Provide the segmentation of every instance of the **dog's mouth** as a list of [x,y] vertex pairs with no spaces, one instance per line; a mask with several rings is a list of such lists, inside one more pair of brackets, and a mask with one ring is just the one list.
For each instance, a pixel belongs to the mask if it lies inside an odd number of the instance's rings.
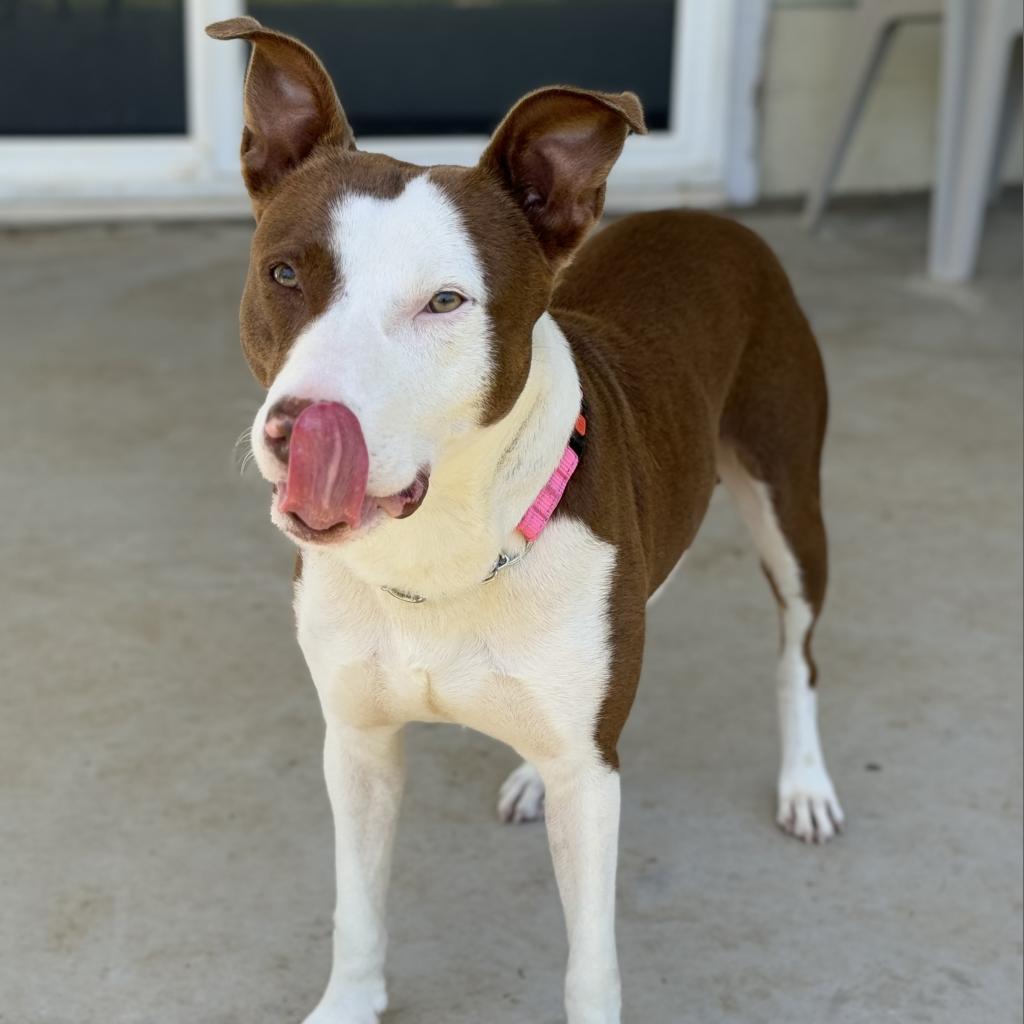
[[365,495],[358,515],[353,517],[354,521],[343,520],[324,527],[312,525],[303,519],[301,513],[281,506],[286,503],[287,487],[285,483],[273,485],[275,520],[282,530],[300,542],[311,544],[327,544],[338,543],[366,531],[385,517],[393,519],[403,519],[413,515],[422,504],[427,494],[430,473],[428,468],[422,468],[410,485],[401,491],[387,496]]
[[307,404],[297,416],[287,436],[287,474],[275,487],[274,521],[286,532],[307,543],[334,543],[363,532],[370,523],[384,515],[395,519],[408,517],[421,505],[427,491],[429,472],[422,467],[410,485],[395,494],[380,496],[368,493],[369,454],[359,420],[353,411],[342,403],[325,401]]

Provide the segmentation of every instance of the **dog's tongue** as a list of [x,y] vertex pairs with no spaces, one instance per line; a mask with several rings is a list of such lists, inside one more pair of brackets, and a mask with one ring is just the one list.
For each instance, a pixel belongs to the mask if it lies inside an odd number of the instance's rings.
[[311,528],[321,531],[345,522],[355,530],[360,524],[368,477],[368,453],[358,419],[352,411],[340,403],[320,402],[306,406],[294,423],[289,442],[288,473],[280,498],[280,508],[295,515]]

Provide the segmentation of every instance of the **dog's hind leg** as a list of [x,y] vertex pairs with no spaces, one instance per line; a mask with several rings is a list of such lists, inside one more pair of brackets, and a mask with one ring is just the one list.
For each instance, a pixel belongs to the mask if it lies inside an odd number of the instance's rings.
[[523,761],[507,778],[501,787],[497,807],[498,817],[502,822],[519,824],[540,820],[544,813],[544,784],[539,772],[530,762]]
[[778,789],[778,823],[784,830],[807,842],[824,842],[833,837],[843,824],[843,813],[825,765],[817,725],[816,669],[811,652],[811,637],[824,597],[827,574],[826,535],[819,508],[817,465],[786,473],[779,472],[773,481],[757,478],[740,450],[726,442],[719,447],[718,473],[731,493],[753,537],[780,609],[781,631],[781,655],[778,668],[778,708],[782,750]]

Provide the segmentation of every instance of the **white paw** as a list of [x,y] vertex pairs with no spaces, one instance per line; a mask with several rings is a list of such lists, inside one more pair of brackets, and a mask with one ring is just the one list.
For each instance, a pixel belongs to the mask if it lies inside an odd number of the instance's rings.
[[832,783],[825,768],[816,766],[783,773],[779,781],[777,823],[783,830],[807,843],[825,843],[842,831],[844,816]]
[[314,1011],[305,1018],[304,1024],[379,1024],[380,1016],[387,1007],[387,997],[383,981],[379,981],[337,989],[329,988]]
[[529,762],[524,762],[513,771],[501,786],[498,803],[498,818],[505,823],[524,823],[538,820],[543,817],[544,799],[544,784],[537,770]]

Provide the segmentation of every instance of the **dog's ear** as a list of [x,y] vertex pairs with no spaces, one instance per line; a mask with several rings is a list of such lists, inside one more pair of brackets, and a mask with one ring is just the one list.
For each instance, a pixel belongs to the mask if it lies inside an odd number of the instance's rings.
[[244,126],[241,151],[243,177],[257,212],[283,177],[310,155],[315,146],[323,144],[355,148],[353,134],[329,76],[314,53],[295,39],[263,27],[252,17],[239,17],[208,25],[206,33],[218,40],[245,39],[253,44],[244,87]]
[[603,212],[606,179],[630,132],[646,133],[639,97],[630,92],[614,94],[567,87],[548,87],[527,95],[514,106],[495,132],[481,160],[481,166],[498,176],[525,212],[551,265],[557,268],[565,263]]

